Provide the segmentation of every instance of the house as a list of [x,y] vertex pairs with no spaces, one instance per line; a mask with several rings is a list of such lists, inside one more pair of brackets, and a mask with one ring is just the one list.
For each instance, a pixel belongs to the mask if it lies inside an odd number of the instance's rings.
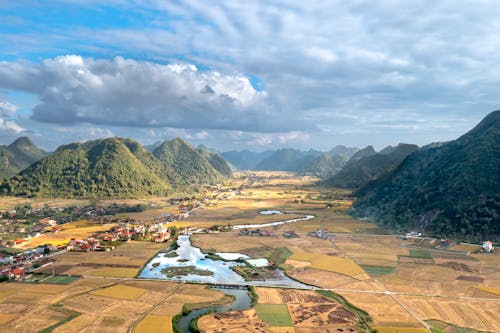
[[486,241],[482,243],[482,251],[486,253],[491,253],[494,249],[493,245],[491,241]]

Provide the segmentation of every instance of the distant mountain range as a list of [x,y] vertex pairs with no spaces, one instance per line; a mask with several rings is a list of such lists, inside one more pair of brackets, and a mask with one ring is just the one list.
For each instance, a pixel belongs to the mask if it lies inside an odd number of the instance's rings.
[[488,115],[473,129],[456,140],[441,144],[432,144],[412,152],[393,170],[363,187],[356,192],[358,199],[354,206],[356,216],[370,218],[392,228],[401,230],[418,229],[430,231],[434,235],[474,241],[485,239],[498,240],[500,236],[500,111],[495,111]]
[[373,147],[369,146],[359,151],[353,155],[340,171],[336,173],[331,177],[322,182],[321,185],[330,187],[353,188],[353,189],[361,187],[393,170],[410,154],[418,149],[418,145],[400,144],[394,147],[390,146],[377,153],[374,151]]
[[219,168],[225,172],[229,167],[213,154],[202,153],[181,139],[166,141],[150,152],[134,140],[122,138],[110,138],[82,143],[73,143],[59,147],[54,153],[39,160],[2,184],[1,189],[3,194],[37,197],[73,197],[96,198],[129,198],[153,195],[163,195],[176,191],[196,191],[202,184],[212,184],[223,180],[224,176],[215,169]]
[[291,171],[296,172],[302,175],[312,175],[322,178],[332,175],[343,167],[346,162],[358,149],[339,145],[327,152],[322,152],[315,150],[309,150],[305,151],[289,148],[259,152],[252,152],[247,150],[241,151],[233,151],[225,152],[221,154],[225,159],[237,168],[243,170]]
[[28,137],[20,137],[8,146],[0,145],[0,178],[8,178],[13,176],[23,169],[24,169],[47,155],[48,154],[34,145]]

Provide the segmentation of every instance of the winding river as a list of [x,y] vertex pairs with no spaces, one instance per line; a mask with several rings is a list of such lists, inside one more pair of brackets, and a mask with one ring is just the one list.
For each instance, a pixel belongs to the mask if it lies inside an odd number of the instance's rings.
[[211,312],[218,312],[239,311],[249,309],[251,306],[251,300],[246,289],[228,289],[212,288],[215,290],[219,290],[225,293],[225,294],[233,296],[234,300],[229,304],[221,306],[208,307],[195,310],[180,318],[178,322],[178,326],[182,332],[190,332],[189,328],[190,322],[194,319]]

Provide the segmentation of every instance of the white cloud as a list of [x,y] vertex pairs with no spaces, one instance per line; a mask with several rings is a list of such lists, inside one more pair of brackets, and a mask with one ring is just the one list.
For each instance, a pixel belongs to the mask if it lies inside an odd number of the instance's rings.
[[26,130],[20,126],[14,121],[10,120],[6,120],[2,118],[0,118],[0,130],[2,130],[10,132],[14,134],[18,134],[23,132]]
[[239,129],[247,131],[274,131],[299,127],[299,123],[289,120],[285,122],[276,102],[270,99],[266,92],[255,90],[247,77],[237,73],[226,74],[216,71],[201,71],[191,64],[161,64],[134,60],[117,57],[111,60],[96,60],[73,55],[44,60],[41,64],[31,64],[15,62],[4,62],[0,64],[0,86],[34,93],[39,96],[40,103],[33,108],[32,119],[49,123],[68,124],[88,123],[102,125],[138,127],[171,127],[184,128]]
[[14,116],[18,108],[13,104],[9,102],[0,100],[0,116],[4,117],[7,116]]

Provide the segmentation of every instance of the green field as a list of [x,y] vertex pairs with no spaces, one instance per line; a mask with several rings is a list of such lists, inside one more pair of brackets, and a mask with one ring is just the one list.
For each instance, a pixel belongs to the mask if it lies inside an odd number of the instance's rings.
[[73,276],[54,276],[42,281],[42,283],[55,284],[60,284],[64,285],[69,284],[79,279],[79,277]]
[[255,308],[259,318],[271,326],[288,327],[292,326],[292,321],[286,304],[257,304]]
[[413,258],[430,259],[432,259],[432,255],[427,251],[410,249],[409,252],[409,256]]
[[396,267],[381,266],[367,265],[360,265],[366,272],[367,273],[371,275],[387,275],[391,274],[395,271]]
[[487,333],[482,331],[478,331],[473,329],[462,327],[460,327],[447,323],[437,320],[429,320],[425,321],[431,326],[431,329],[433,333]]

